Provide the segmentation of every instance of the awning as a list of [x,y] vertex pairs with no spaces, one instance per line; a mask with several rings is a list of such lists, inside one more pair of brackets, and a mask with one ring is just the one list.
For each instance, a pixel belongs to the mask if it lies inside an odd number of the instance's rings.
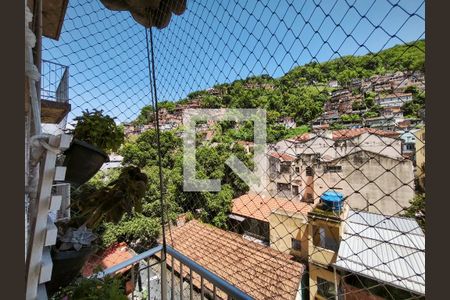
[[228,214],[229,218],[236,220],[240,222],[244,221],[245,219],[246,218],[233,214],[229,214],[229,216]]

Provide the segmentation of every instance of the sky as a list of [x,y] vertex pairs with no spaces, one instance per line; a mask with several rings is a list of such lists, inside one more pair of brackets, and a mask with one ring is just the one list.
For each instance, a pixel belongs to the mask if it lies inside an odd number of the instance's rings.
[[[392,46],[425,38],[425,3],[419,0],[392,1],[378,0],[356,1],[338,0],[310,1],[252,1],[236,0],[224,1],[188,0],[187,9],[181,16],[173,16],[169,26],[161,30],[153,29],[156,72],[157,99],[173,101],[181,99],[191,92],[211,87],[215,84],[229,82],[253,75],[268,74],[274,77],[280,77],[294,67],[313,61],[321,62],[346,55],[360,55],[381,50]],[[151,104],[145,28],[135,22],[129,13],[107,10],[99,1],[71,0],[67,10],[59,41],[45,39],[43,45],[43,59],[69,66],[69,96],[72,107],[69,120],[86,109],[102,109],[108,114],[117,118],[117,122],[125,122],[133,120],[144,105]],[[58,83],[58,75],[50,79]]]

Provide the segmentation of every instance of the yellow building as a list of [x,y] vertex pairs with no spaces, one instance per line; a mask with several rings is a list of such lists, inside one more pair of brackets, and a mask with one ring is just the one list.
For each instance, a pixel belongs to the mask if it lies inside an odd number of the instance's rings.
[[290,213],[278,208],[270,214],[268,218],[270,231],[270,247],[271,247],[281,252],[287,253],[307,261],[308,257],[308,236],[307,213]]
[[232,212],[229,216],[231,222],[230,229],[236,232],[248,236],[259,238],[272,248],[279,251],[305,260],[306,261],[308,257],[308,246],[307,215],[313,208],[313,204],[302,202],[299,200],[289,200],[284,198],[248,193],[233,200]]
[[321,203],[308,214],[308,219],[309,223],[308,232],[309,273],[309,287],[310,299],[326,299],[333,298],[339,290],[340,276],[332,266],[336,261],[340,240],[344,230],[344,221],[348,213],[348,205],[345,205],[343,211],[339,214],[321,209]]
[[425,181],[424,183],[425,177],[425,127],[423,127],[415,133],[416,138],[416,142],[415,146],[416,152],[415,156],[416,158],[416,169],[415,174],[418,179],[418,183],[420,187],[424,190],[425,190]]

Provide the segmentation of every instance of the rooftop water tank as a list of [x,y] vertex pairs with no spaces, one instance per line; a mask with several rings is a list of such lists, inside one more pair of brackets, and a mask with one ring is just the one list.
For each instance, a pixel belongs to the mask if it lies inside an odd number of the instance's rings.
[[343,194],[334,190],[328,190],[322,194],[320,198],[322,203],[329,209],[333,211],[338,212],[342,210],[343,205],[344,201],[344,197]]

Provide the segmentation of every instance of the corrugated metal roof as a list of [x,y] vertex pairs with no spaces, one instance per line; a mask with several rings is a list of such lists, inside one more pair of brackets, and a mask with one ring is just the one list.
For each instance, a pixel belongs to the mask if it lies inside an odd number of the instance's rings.
[[383,228],[395,231],[405,232],[406,233],[417,234],[423,236],[423,232],[418,224],[414,219],[410,218],[401,217],[387,216],[380,214],[372,213],[361,211],[357,211],[349,210],[348,221],[372,227]]
[[365,212],[357,212],[351,210],[346,221],[344,234],[341,241],[335,266],[342,269],[369,277],[379,281],[421,294],[425,294],[425,237],[417,222],[411,218],[394,217]]

